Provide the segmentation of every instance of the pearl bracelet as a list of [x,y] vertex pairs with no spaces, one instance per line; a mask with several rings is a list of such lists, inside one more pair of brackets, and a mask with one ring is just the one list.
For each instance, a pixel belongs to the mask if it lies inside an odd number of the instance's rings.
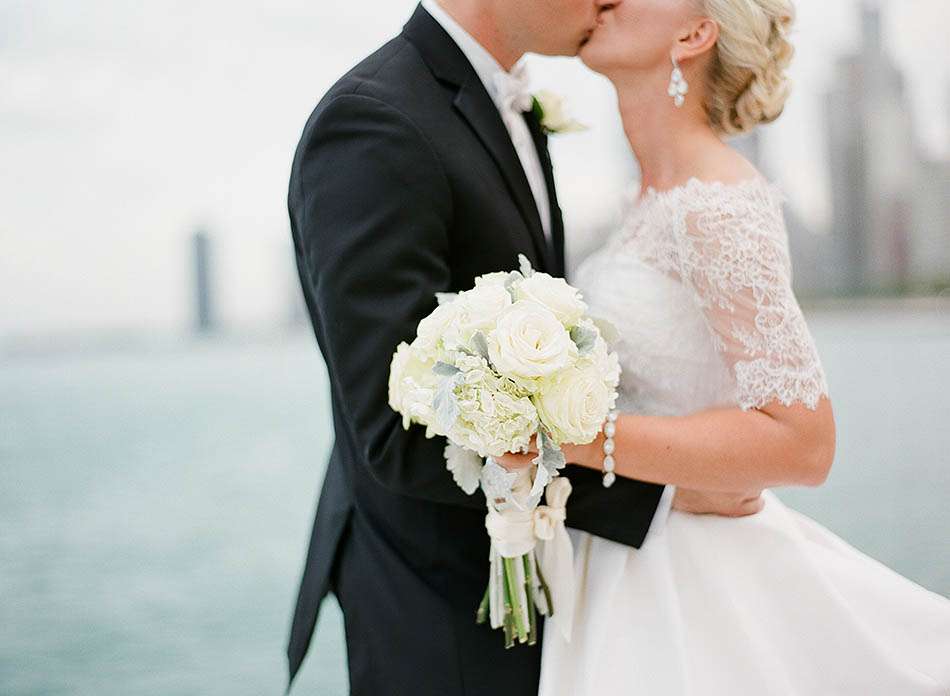
[[615,449],[614,436],[616,432],[616,427],[617,413],[615,409],[608,414],[607,421],[604,425],[603,430],[605,437],[603,448],[604,455],[603,464],[604,473],[603,480],[603,486],[607,488],[611,487],[616,480],[615,469],[615,461],[613,456]]

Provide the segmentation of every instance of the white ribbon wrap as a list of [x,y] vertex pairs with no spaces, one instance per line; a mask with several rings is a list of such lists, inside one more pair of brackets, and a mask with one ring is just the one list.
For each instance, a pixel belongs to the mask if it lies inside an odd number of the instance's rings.
[[[567,641],[571,639],[575,597],[572,543],[565,527],[566,504],[572,490],[570,480],[559,476],[547,485],[545,492],[546,504],[525,510],[509,507],[500,512],[489,504],[486,526],[492,541],[492,568],[491,581],[493,585],[499,581],[497,558],[518,558],[534,550],[536,561],[550,591],[553,606],[551,619]],[[493,612],[492,621],[493,628],[501,625],[497,612]],[[490,591],[497,598],[502,589],[494,586]],[[523,488],[525,481],[519,481],[515,488]],[[530,487],[530,474],[526,481]]]
[[553,614],[551,618],[568,643],[571,639],[574,613],[575,591],[572,543],[565,527],[566,511],[566,502],[572,490],[570,482],[567,478],[557,477],[547,486],[545,494],[547,505],[536,508],[535,535],[541,540],[536,549],[537,562],[549,586],[553,605]]

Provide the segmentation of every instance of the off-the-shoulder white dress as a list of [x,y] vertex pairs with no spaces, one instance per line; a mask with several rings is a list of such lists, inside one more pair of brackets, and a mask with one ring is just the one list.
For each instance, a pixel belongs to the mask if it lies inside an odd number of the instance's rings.
[[[656,520],[641,551],[571,529],[578,594],[572,641],[567,644],[557,631],[544,632],[541,696],[838,696],[914,696],[950,694],[950,601],[923,589],[861,553],[767,492],[764,511],[748,518],[730,519],[671,512],[666,520]],[[819,357],[791,287],[791,270],[780,191],[758,178],[730,185],[695,180],[666,192],[647,190],[631,208],[621,229],[579,268],[573,282],[582,290],[593,314],[609,318],[621,334],[621,411],[652,415],[683,415],[719,405],[752,409],[776,401],[814,408],[828,389]]]

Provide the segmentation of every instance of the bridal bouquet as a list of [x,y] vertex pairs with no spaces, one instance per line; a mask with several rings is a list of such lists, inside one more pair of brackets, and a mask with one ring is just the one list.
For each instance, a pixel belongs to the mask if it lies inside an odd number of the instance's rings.
[[[616,400],[620,371],[617,356],[606,345],[613,332],[609,325],[590,317],[578,291],[563,280],[534,270],[522,255],[519,271],[491,273],[476,279],[474,288],[457,294],[438,294],[438,307],[421,321],[412,344],[400,343],[392,359],[389,384],[389,404],[402,416],[405,429],[416,423],[426,427],[426,437],[443,436],[449,441],[445,451],[447,466],[457,484],[470,495],[481,485],[488,504],[486,527],[492,540],[488,587],[477,613],[477,620],[504,630],[506,645],[536,642],[537,612],[554,617],[569,640],[573,610],[572,550],[563,522],[570,481],[557,475],[565,463],[560,444],[588,444],[597,436]],[[533,444],[539,452],[531,467],[511,474],[492,459],[509,452],[528,452]],[[539,505],[544,493],[547,505]]]

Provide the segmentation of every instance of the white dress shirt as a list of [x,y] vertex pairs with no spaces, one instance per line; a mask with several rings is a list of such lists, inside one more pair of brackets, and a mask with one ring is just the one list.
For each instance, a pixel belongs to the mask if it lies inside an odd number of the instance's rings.
[[538,210],[545,236],[550,244],[551,226],[551,209],[544,174],[537,150],[527,125],[522,117],[512,118],[504,118],[504,112],[508,107],[501,98],[497,85],[496,74],[507,74],[495,58],[434,0],[422,0],[422,5],[436,21],[440,24],[459,47],[472,66],[500,112],[522,166]]

